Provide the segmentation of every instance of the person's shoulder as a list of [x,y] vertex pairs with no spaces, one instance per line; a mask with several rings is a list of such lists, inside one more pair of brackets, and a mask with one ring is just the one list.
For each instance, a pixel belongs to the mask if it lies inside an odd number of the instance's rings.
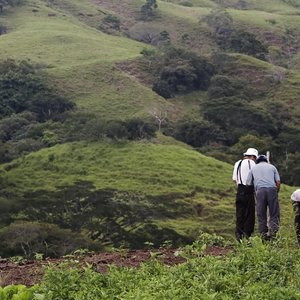
[[234,165],[235,166],[236,166],[241,162],[241,158],[240,160],[236,161]]
[[268,164],[270,167],[271,168],[275,170],[277,170],[276,166],[272,164]]

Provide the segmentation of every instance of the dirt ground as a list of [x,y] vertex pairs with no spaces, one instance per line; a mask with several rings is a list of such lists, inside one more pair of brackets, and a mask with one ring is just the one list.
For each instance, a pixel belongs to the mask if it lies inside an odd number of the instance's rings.
[[[167,265],[173,265],[185,262],[185,259],[178,255],[178,251],[174,249],[161,249],[157,250],[134,250],[126,252],[119,251],[115,252],[105,252],[83,256],[70,257],[77,260],[83,265],[86,263],[93,266],[94,270],[103,273],[107,272],[108,266],[113,264],[120,267],[139,267],[141,263],[150,259],[153,255]],[[12,284],[23,284],[27,286],[31,286],[40,282],[43,277],[45,266],[49,266],[49,264],[58,264],[66,261],[66,258],[55,259],[33,260],[16,263],[8,259],[0,259],[0,286],[6,286]],[[213,255],[222,256],[227,254],[230,250],[226,248],[216,247],[207,248],[206,255]]]

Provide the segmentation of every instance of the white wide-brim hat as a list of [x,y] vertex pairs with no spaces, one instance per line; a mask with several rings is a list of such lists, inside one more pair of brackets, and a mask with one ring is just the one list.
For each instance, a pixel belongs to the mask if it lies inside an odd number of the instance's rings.
[[242,155],[247,156],[255,156],[257,159],[258,155],[258,151],[254,148],[248,148],[247,151]]

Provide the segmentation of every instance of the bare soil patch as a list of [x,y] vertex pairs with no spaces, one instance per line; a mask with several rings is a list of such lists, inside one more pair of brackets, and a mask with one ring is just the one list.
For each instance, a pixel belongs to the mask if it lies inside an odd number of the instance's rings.
[[[185,262],[184,258],[176,254],[179,252],[174,249],[160,249],[158,250],[138,250],[110,252],[105,252],[83,256],[75,256],[70,258],[78,260],[83,265],[87,264],[91,265],[95,271],[102,273],[106,273],[110,265],[115,265],[119,267],[129,267],[136,268],[140,266],[142,262],[149,260],[153,255],[163,263],[169,265],[176,265]],[[27,286],[31,286],[40,282],[43,278],[45,267],[51,265],[58,265],[69,260],[66,258],[59,258],[57,259],[31,260],[19,263],[12,262],[8,259],[0,259],[0,286],[6,286],[12,284],[22,284]],[[206,250],[207,255],[222,256],[226,255],[231,249],[220,247],[211,247]]]

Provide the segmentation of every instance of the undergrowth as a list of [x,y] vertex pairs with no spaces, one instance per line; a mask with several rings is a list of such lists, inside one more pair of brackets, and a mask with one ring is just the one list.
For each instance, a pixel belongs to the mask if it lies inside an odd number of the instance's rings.
[[[224,245],[225,241],[216,236],[205,235],[192,245],[178,251],[178,255],[183,255],[187,259],[185,263],[174,266],[164,265],[154,258],[137,268],[119,268],[115,266],[111,266],[107,274],[101,274],[94,271],[92,266],[88,265],[81,270],[76,262],[65,263],[57,267],[49,267],[41,284],[35,287],[35,292],[32,298],[20,298],[16,297],[11,299],[41,299],[45,300],[56,299],[91,299],[206,299],[300,299],[300,288],[300,251],[289,238],[280,237],[275,241],[267,243],[261,241],[260,237],[254,237],[239,244],[232,245],[232,250],[225,256],[203,256],[203,250],[206,245]],[[3,294],[4,288],[0,293]],[[4,297],[0,299],[9,299]]]

